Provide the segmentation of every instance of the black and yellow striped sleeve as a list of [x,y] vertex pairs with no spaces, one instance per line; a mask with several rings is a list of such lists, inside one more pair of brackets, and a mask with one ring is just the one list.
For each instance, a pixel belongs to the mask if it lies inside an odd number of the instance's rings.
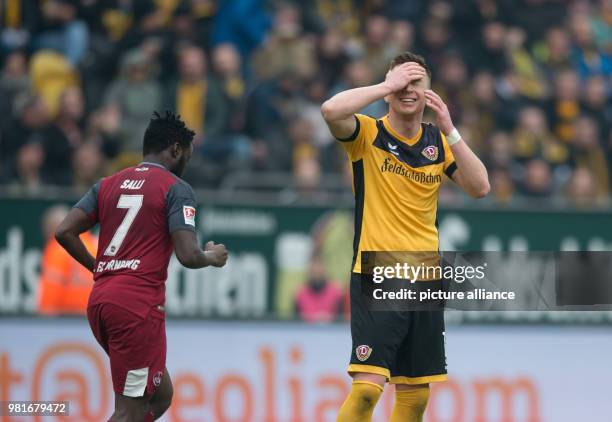
[[375,138],[377,129],[376,128],[376,121],[374,118],[360,114],[355,114],[354,116],[356,123],[355,131],[348,137],[344,138],[336,138],[345,150],[351,161],[357,161],[362,158],[369,142]]
[[450,147],[448,143],[445,135],[440,130],[440,134],[442,139],[444,150],[445,159],[444,162],[444,173],[448,176],[446,177],[452,178],[453,173],[457,170],[457,167],[454,156]]

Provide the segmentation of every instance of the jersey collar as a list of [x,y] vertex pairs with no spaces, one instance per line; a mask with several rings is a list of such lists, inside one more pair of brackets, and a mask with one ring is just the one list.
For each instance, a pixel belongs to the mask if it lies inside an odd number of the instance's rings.
[[146,165],[155,166],[163,169],[169,171],[166,167],[160,164],[151,162],[144,161],[140,163],[136,166],[139,167],[143,165]]
[[419,127],[419,129],[416,135],[410,138],[407,138],[396,132],[394,128],[390,124],[388,120],[388,114],[381,119],[386,130],[394,137],[400,141],[407,144],[407,145],[412,146],[417,143],[420,139],[422,134],[423,129],[421,124]]

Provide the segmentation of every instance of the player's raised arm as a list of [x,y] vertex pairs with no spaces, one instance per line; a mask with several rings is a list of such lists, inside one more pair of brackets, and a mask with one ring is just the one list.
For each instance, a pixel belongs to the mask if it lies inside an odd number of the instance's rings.
[[195,269],[210,266],[223,267],[227,261],[228,257],[228,252],[224,244],[215,244],[212,240],[207,243],[203,251],[198,244],[197,238],[194,232],[186,230],[178,230],[172,233],[172,240],[177,258],[182,265],[188,268]]
[[406,87],[411,82],[422,78],[426,76],[426,70],[415,62],[408,62],[395,67],[387,73],[386,77],[384,82],[374,85],[347,90],[337,94],[325,102],[321,108],[321,112],[332,133],[336,138],[341,139],[350,137],[355,131],[357,123],[353,115],[368,105]]
[[425,90],[426,105],[431,108],[436,114],[436,124],[445,136],[453,154],[457,167],[451,177],[466,193],[475,198],[480,198],[486,196],[490,190],[488,175],[486,168],[482,162],[461,137],[453,124],[448,108],[438,94],[431,90]]

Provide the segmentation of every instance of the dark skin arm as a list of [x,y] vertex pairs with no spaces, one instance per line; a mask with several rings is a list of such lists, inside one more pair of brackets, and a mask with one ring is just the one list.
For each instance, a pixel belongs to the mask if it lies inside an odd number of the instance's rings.
[[57,228],[55,233],[55,237],[58,242],[73,258],[90,271],[93,272],[95,259],[89,252],[80,238],[80,234],[91,229],[96,223],[82,210],[78,208],[73,208],[64,219]]
[[[176,255],[182,265],[188,268],[200,268],[208,266],[222,267],[226,263],[228,256],[227,250],[223,244],[215,244],[211,241],[207,243],[204,251],[199,247],[195,233],[187,230],[178,230],[171,234]],[[80,238],[80,234],[92,228],[95,224],[84,211],[78,208],[73,208],[56,230],[55,237],[59,244],[76,260],[87,269],[93,272],[95,259],[87,250]]]
[[199,245],[197,238],[194,232],[187,230],[177,230],[172,233],[172,239],[176,256],[180,263],[187,268],[195,269],[210,266],[220,267],[224,266],[228,258],[228,252],[224,244],[216,244],[210,240],[202,251]]

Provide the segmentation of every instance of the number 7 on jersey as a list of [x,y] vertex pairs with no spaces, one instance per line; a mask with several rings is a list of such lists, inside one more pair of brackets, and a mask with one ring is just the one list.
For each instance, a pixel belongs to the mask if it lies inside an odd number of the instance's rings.
[[122,222],[118,227],[111,241],[105,250],[104,255],[107,256],[115,256],[121,246],[143,203],[143,195],[128,195],[122,194],[119,199],[117,204],[117,208],[126,209],[128,210]]

